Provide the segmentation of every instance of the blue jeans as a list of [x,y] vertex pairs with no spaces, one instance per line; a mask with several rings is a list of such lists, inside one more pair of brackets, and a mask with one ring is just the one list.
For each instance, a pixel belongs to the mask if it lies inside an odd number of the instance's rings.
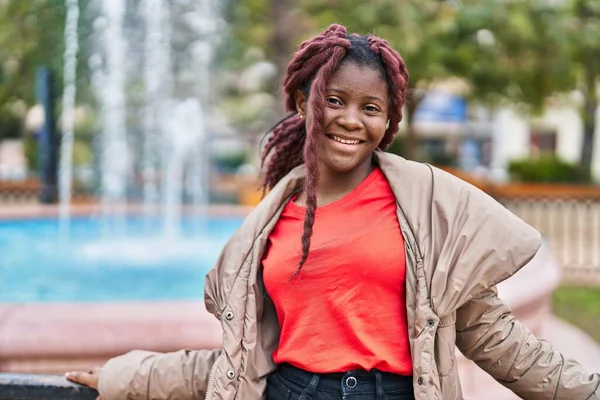
[[279,369],[269,376],[267,380],[267,400],[391,400],[414,400],[412,376],[402,376],[375,370],[369,371],[359,370],[349,371],[345,373],[323,374],[316,374],[299,369],[287,364],[281,364]]

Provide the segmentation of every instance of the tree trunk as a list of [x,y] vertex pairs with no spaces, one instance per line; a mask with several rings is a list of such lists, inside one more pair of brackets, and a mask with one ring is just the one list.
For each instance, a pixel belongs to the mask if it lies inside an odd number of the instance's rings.
[[586,172],[591,170],[595,138],[595,120],[598,103],[595,91],[594,91],[593,95],[586,95],[583,113],[583,137],[581,151],[580,165]]
[[596,111],[598,106],[596,74],[597,74],[596,66],[597,62],[594,58],[592,54],[588,54],[584,65],[585,71],[584,105],[582,110],[583,128],[583,137],[581,151],[580,166],[586,171],[591,171],[592,160],[593,156],[595,136],[596,116]]
[[[581,151],[580,165],[586,172],[591,172],[591,168],[593,156],[595,136],[596,116],[596,111],[598,106],[597,89],[597,77],[599,73],[600,64],[598,51],[598,47],[590,47],[584,46],[583,51],[584,85],[584,107],[582,111],[583,127],[583,137]],[[595,19],[599,17],[593,10],[588,2],[580,0],[576,3],[577,11],[577,16],[585,23],[592,19]]]

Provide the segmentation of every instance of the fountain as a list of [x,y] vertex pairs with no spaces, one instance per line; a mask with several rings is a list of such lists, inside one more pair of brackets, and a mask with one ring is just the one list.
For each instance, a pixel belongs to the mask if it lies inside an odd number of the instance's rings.
[[[210,121],[210,72],[215,44],[223,24],[218,14],[219,0],[93,0],[84,6],[76,0],[65,0],[67,7],[64,64],[64,88],[61,119],[63,135],[60,152],[60,202],[56,219],[44,214],[19,220],[0,220],[0,314],[3,318],[0,340],[0,371],[31,372],[58,372],[88,363],[100,363],[107,355],[123,352],[132,347],[144,347],[162,351],[197,346],[198,332],[205,336],[203,345],[216,345],[214,326],[202,312],[203,280],[225,243],[241,223],[242,213],[217,216],[208,213],[208,135],[206,126]],[[98,132],[93,143],[97,206],[72,205],[72,183],[77,176],[73,163],[77,107],[76,66],[78,62],[89,64],[94,99],[89,106],[98,114]],[[91,22],[91,39],[78,37],[79,17]],[[75,336],[95,341],[94,349],[83,351]]]
[[[214,44],[220,29],[217,1],[212,0],[194,1],[143,0],[137,4],[121,0],[92,2],[87,12],[95,12],[93,53],[89,60],[101,123],[97,149],[99,182],[98,191],[106,235],[127,233],[127,223],[122,220],[131,204],[140,205],[146,218],[161,218],[165,235],[178,236],[183,201],[201,210],[206,206],[207,157],[204,113],[210,85],[209,75]],[[60,206],[61,231],[68,232],[70,213],[74,114],[75,94],[75,69],[78,46],[77,29],[78,5],[76,0],[69,0],[65,38],[67,45],[65,56],[65,89],[63,99],[63,134],[60,165]]]
[[[203,276],[216,260],[219,250],[241,221],[211,221],[207,211],[208,165],[206,123],[211,114],[205,112],[209,97],[209,74],[214,45],[221,28],[216,0],[145,0],[134,2],[122,0],[94,0],[81,9],[77,0],[66,0],[67,14],[65,31],[64,84],[61,121],[63,134],[60,152],[60,199],[58,219],[13,225],[0,226],[0,247],[5,248],[0,266],[0,301],[72,301],[139,300],[201,297]],[[95,96],[93,105],[100,121],[94,145],[98,206],[84,210],[72,205],[73,157],[76,104],[76,66],[80,43],[88,49],[92,88]],[[192,285],[175,294],[163,277],[167,270]],[[79,16],[91,22],[93,29],[91,40],[78,37]],[[118,282],[133,280],[128,295]],[[22,279],[23,273],[31,279]]]

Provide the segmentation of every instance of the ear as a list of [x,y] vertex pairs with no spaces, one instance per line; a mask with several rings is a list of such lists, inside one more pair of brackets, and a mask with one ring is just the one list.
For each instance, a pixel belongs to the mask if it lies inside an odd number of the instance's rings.
[[304,95],[300,89],[296,89],[294,93],[295,102],[296,108],[296,112],[301,115],[304,116],[306,115],[306,106],[307,104],[306,99]]

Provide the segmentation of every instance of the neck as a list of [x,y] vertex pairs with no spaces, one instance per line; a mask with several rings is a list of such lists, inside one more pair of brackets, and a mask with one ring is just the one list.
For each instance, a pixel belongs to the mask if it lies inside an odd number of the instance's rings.
[[341,173],[332,171],[319,163],[320,177],[317,189],[317,206],[323,206],[339,199],[351,192],[372,172],[375,167],[372,156],[362,164],[350,171]]

